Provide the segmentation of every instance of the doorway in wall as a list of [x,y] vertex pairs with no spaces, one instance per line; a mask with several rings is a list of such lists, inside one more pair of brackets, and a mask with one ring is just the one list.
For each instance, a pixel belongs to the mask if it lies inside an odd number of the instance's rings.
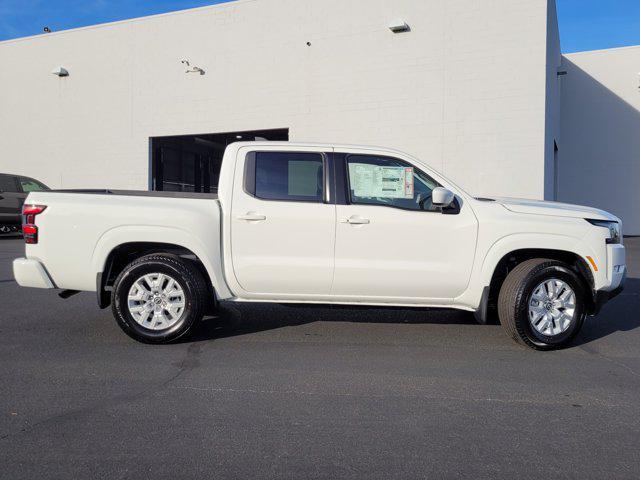
[[216,193],[222,160],[225,149],[229,144],[240,141],[266,140],[271,141],[289,141],[289,129],[273,129],[266,130],[190,135],[159,137],[150,137],[150,176],[149,189],[156,191],[194,192],[201,193]]

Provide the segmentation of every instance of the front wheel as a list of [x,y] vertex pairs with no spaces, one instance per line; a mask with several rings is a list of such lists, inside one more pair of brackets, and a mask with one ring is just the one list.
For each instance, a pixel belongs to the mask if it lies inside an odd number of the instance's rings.
[[122,330],[133,338],[144,343],[168,343],[186,335],[202,318],[207,301],[207,289],[205,281],[199,270],[190,262],[184,260],[177,256],[166,254],[152,254],[137,259],[127,265],[116,279],[112,295],[112,308],[113,314]]
[[586,315],[586,294],[581,280],[571,268],[562,262],[548,259],[533,259],[521,263],[509,273],[500,290],[498,301],[498,310],[500,321],[508,334],[517,342],[538,350],[551,350],[564,347],[572,341],[581,329]]

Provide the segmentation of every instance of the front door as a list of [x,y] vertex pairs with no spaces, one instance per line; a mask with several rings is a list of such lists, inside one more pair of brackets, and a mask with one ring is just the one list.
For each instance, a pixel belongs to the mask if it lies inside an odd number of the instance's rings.
[[431,192],[439,184],[414,165],[396,158],[368,155],[348,154],[342,156],[344,168],[339,169],[346,178],[346,204],[337,206],[335,273],[332,295],[352,298],[356,301],[378,300],[399,303],[446,303],[464,292],[469,282],[474,256],[477,233],[477,221],[473,212],[458,199],[453,207],[443,211],[431,204]]
[[285,149],[280,151],[261,151],[251,152],[237,162],[236,168],[231,211],[231,236],[233,272],[244,296],[255,299],[264,296],[271,298],[292,299],[299,297],[305,301],[311,296],[329,295],[333,276],[336,206],[328,201],[326,186],[327,165],[326,156],[322,151],[300,153]]

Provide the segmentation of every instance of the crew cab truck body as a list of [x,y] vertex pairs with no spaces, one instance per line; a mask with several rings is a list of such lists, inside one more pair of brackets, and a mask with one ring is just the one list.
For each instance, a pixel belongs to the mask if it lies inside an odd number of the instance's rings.
[[510,199],[476,199],[411,155],[393,150],[369,147],[265,142],[230,144],[223,158],[217,195],[162,192],[86,191],[34,192],[28,196],[23,217],[27,256],[14,260],[14,276],[21,286],[64,290],[63,296],[78,291],[95,291],[100,308],[110,306],[124,331],[138,340],[160,344],[185,335],[219,301],[446,307],[472,311],[481,324],[496,315],[515,341],[537,349],[553,349],[567,344],[577,334],[586,315],[596,314],[602,304],[621,290],[627,272],[619,218],[598,209],[556,203]]

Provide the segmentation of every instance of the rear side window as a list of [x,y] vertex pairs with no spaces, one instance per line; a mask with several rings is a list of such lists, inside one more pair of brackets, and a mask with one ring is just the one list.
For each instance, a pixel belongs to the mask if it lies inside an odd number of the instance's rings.
[[245,189],[249,194],[264,200],[323,202],[324,184],[324,163],[322,154],[310,153],[280,152],[256,152],[248,154],[245,171]]
[[48,190],[48,187],[41,183],[33,179],[26,177],[19,177],[19,181],[23,192],[28,193],[28,192]]
[[0,192],[5,192],[18,193],[18,189],[15,177],[10,175],[0,174]]

